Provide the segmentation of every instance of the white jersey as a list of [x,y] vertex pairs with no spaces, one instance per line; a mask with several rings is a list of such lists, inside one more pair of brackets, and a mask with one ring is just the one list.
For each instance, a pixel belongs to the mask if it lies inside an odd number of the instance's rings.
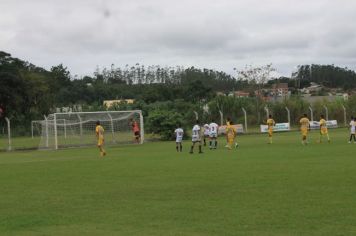
[[182,128],[177,128],[174,132],[176,136],[176,142],[182,142],[184,132]]
[[209,124],[209,126],[210,134],[209,132],[210,137],[217,137],[218,131],[218,125],[215,123],[213,122]]
[[210,134],[210,129],[209,124],[205,124],[204,127],[204,135],[207,136]]
[[350,126],[350,130],[351,134],[355,134],[356,130],[355,125],[356,127],[356,122],[355,121],[351,121],[350,124],[351,128]]
[[193,142],[197,142],[200,141],[200,126],[198,125],[194,125],[194,126],[192,130],[192,140]]

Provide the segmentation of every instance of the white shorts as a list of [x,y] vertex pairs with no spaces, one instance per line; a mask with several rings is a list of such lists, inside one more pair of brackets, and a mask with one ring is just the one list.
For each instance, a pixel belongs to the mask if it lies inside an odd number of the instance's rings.
[[192,142],[200,142],[200,137],[198,136],[192,136]]
[[208,131],[207,133],[204,133],[204,136],[209,136],[209,135]]
[[209,136],[211,138],[217,138],[217,133],[215,131],[214,133],[210,133]]
[[177,137],[176,139],[176,143],[178,143],[182,142],[182,137]]

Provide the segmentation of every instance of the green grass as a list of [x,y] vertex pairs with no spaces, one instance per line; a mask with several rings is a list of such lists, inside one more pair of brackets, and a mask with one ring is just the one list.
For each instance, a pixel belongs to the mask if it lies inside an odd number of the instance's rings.
[[204,148],[204,154],[188,154],[189,142],[184,142],[184,153],[176,153],[174,142],[147,143],[139,146],[110,147],[106,158],[100,160],[96,148],[76,149],[53,151],[7,152],[0,153],[0,235],[356,235],[356,144],[347,144],[348,130],[331,130],[332,143],[316,144],[317,132],[312,132],[310,145],[302,146],[297,132],[275,134],[274,144],[268,146],[266,135],[251,135],[239,137],[240,148],[229,151],[223,148],[224,142],[220,139],[219,149],[212,151]]

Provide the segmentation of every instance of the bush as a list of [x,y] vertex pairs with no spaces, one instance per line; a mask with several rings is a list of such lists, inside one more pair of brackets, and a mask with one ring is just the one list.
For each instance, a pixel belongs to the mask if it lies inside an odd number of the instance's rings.
[[157,110],[152,110],[149,114],[147,118],[147,128],[149,132],[160,135],[161,139],[166,140],[172,140],[174,137],[174,131],[176,128],[178,123],[183,124],[183,120],[182,116],[178,113],[173,111],[167,110],[161,110],[155,109]]

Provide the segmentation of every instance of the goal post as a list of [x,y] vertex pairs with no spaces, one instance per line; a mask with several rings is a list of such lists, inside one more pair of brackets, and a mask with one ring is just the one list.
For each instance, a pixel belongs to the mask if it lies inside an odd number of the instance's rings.
[[144,140],[144,129],[142,111],[140,110],[134,110],[132,111],[108,111],[86,112],[55,113],[47,116],[45,120],[39,122],[42,126],[42,136],[40,146],[40,148],[56,149],[70,147],[93,146],[96,142],[95,129],[97,120],[99,121],[105,130],[105,144],[108,145],[125,144],[134,143],[134,137],[130,121],[132,119],[136,120],[139,124],[142,144]]

